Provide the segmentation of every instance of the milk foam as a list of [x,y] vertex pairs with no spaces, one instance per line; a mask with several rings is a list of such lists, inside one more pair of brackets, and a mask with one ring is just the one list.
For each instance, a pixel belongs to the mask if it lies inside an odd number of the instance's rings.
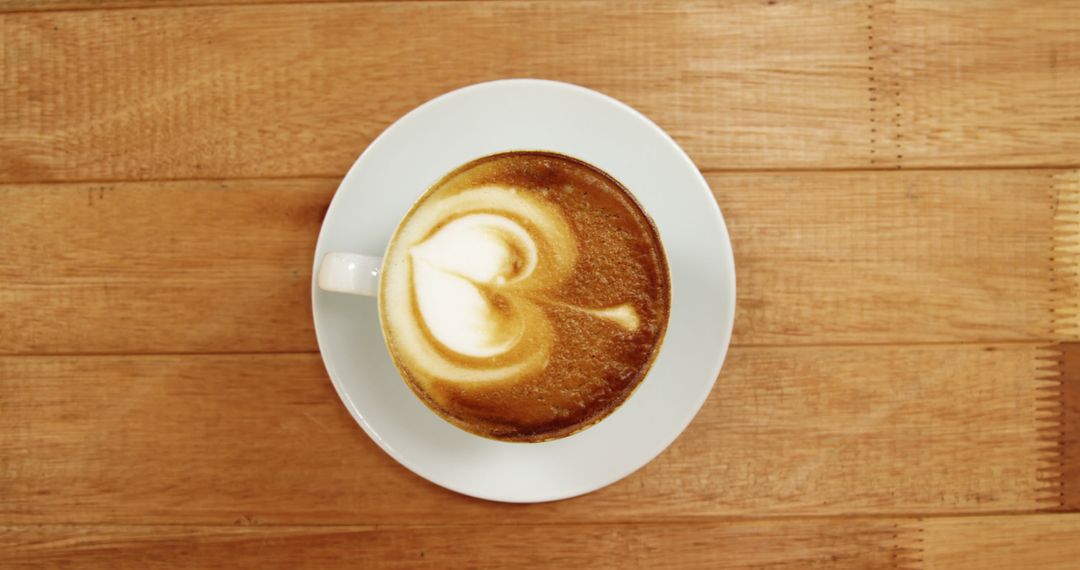
[[457,274],[474,282],[500,285],[527,278],[535,270],[537,263],[537,246],[527,231],[514,221],[504,216],[482,213],[465,215],[446,224],[427,240],[409,251],[414,260],[421,259],[439,269]]
[[383,276],[383,314],[403,364],[423,370],[432,377],[452,382],[480,382],[520,378],[543,369],[549,361],[554,341],[551,324],[543,306],[572,308],[631,331],[638,329],[640,319],[630,304],[606,308],[579,308],[549,298],[549,291],[568,278],[574,269],[579,245],[561,211],[534,194],[506,186],[477,187],[446,197],[433,197],[424,202],[401,227],[388,254],[390,261]]
[[519,311],[513,310],[513,301],[503,297],[504,310],[496,309],[492,297],[498,294],[483,285],[498,287],[527,279],[537,267],[537,246],[528,232],[514,221],[502,216],[491,214],[469,214],[449,222],[428,239],[410,250],[413,268],[414,293],[421,317],[435,339],[453,351],[471,357],[490,357],[507,352],[521,339],[525,325]]

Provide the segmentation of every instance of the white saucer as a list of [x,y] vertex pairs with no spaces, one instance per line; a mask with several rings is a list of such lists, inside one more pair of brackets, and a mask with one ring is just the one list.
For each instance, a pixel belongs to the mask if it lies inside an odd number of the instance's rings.
[[324,292],[312,283],[314,326],[325,365],[341,399],[367,434],[402,465],[438,485],[475,497],[506,502],[541,502],[577,496],[616,482],[651,461],[685,429],[709,394],[725,357],[733,325],[735,302],[735,276],[732,250],[721,213],[703,177],[683,150],[660,128],[627,105],[599,93],[571,84],[537,80],[507,80],[473,85],[439,97],[416,108],[387,129],[363,153],[342,181],[324,220],[315,255],[316,264],[330,250],[381,256],[397,223],[420,195],[449,171],[475,158],[508,150],[548,150],[579,158],[611,174],[633,193],[655,221],[668,256],[672,279],[672,303],[668,330],[660,352],[645,380],[619,409],[595,426],[561,440],[536,444],[504,443],[473,436],[443,421],[416,398],[395,371],[380,331],[376,299]]

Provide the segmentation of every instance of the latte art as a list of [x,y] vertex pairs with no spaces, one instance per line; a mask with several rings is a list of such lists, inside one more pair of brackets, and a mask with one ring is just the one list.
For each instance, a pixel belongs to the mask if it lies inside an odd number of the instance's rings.
[[[467,357],[491,357],[508,352],[523,338],[527,324],[524,317],[529,314],[537,315],[536,311],[523,308],[523,304],[551,302],[541,287],[546,280],[533,278],[538,266],[537,240],[507,213],[465,213],[437,230],[426,240],[410,249],[413,293],[421,322],[415,323],[418,328],[427,328],[434,340],[450,350]],[[582,311],[598,318],[606,318],[630,330],[637,329],[637,316],[632,306],[622,305],[616,308]],[[524,200],[514,188],[490,187],[469,192],[482,194],[492,206],[485,211],[498,211],[498,204]],[[562,272],[564,267],[573,264],[577,243],[560,243],[563,254],[544,267],[548,270]],[[563,229],[564,220],[551,218],[538,227]],[[538,237],[544,242],[572,239],[565,233]],[[557,211],[547,211],[542,215],[561,216]],[[540,214],[543,208],[535,207],[533,214]],[[438,369],[428,371],[437,374]]]
[[505,297],[492,289],[527,278],[536,267],[535,244],[522,228],[510,220],[492,214],[471,214],[455,220],[436,232],[434,236],[411,250],[413,290],[421,319],[436,340],[449,349],[466,356],[489,357],[506,352],[520,340],[525,330],[521,315]]
[[542,440],[584,425],[610,411],[612,402],[626,397],[647,369],[666,323],[668,296],[666,265],[652,226],[618,184],[573,159],[539,153],[512,153],[479,160],[448,176],[419,201],[400,226],[388,251],[381,284],[381,313],[392,353],[405,379],[430,406],[459,426],[492,438]]

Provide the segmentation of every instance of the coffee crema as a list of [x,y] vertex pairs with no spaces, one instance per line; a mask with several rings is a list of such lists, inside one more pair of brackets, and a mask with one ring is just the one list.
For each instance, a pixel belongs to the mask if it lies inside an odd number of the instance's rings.
[[581,161],[553,153],[524,151],[487,156],[462,166],[439,181],[412,207],[393,237],[384,262],[380,288],[381,317],[388,345],[401,375],[423,401],[451,423],[481,436],[510,441],[541,441],[569,435],[602,419],[623,402],[644,377],[660,346],[667,323],[670,304],[670,283],[666,259],[655,227],[630,194],[615,179]]

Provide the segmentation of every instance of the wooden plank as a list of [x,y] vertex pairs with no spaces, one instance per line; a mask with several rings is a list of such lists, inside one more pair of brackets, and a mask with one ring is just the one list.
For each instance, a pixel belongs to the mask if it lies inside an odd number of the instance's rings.
[[505,523],[635,521],[722,515],[811,515],[1021,511],[1057,506],[1045,501],[1039,471],[1050,465],[1040,453],[1034,377],[1043,352],[1030,344],[895,347],[734,349],[708,403],[688,430],[656,461],[619,483],[579,499],[524,507],[476,501],[438,488],[403,469],[366,437],[340,404],[316,354],[188,356],[0,357],[0,522],[11,524],[65,523],[312,524]]
[[706,166],[864,164],[868,130],[863,14],[802,3],[785,5],[743,4],[719,7],[698,3],[609,3],[455,2],[291,5],[164,10],[23,13],[2,17],[5,33],[3,106],[11,110],[0,121],[0,180],[140,179],[317,175],[341,175],[373,137],[410,108],[445,91],[479,81],[509,77],[546,77],[588,85],[627,101],[661,122]]
[[[184,7],[256,4],[262,5],[275,4],[304,4],[353,2],[357,3],[383,0],[0,0],[0,13],[9,12],[119,9]],[[399,2],[420,2],[459,1],[461,0],[392,0]]]
[[[343,0],[0,0],[0,13],[9,12],[70,10],[94,10],[123,8],[127,9],[136,8],[156,8],[196,6],[259,4],[291,3],[296,4],[341,1]],[[347,0],[354,2],[363,2],[372,0]]]
[[928,519],[921,522],[921,534],[923,567],[929,570],[938,568],[956,570],[993,568],[1026,570],[1031,568],[1071,570],[1075,569],[1080,558],[1080,514],[1040,515]]
[[781,344],[1001,340],[1047,338],[1050,334],[1051,274],[1049,264],[1054,197],[1050,190],[1053,171],[954,171],[946,172],[802,173],[711,176],[709,181],[728,222],[736,254],[738,304],[735,342],[743,344]]
[[[935,172],[778,173],[710,175],[709,181],[728,220],[737,259],[738,305],[735,339],[736,344],[788,344],[986,341],[1050,339],[1051,273],[1049,263],[1053,198],[1048,190],[1052,171],[953,171]],[[0,354],[315,351],[309,305],[310,261],[322,215],[336,186],[335,180],[314,180],[24,185],[0,186],[0,210],[8,212],[0,232],[5,251],[0,270]]]
[[504,568],[508,565],[524,565],[530,568],[659,568],[838,568],[983,569],[1073,568],[1080,555],[1080,514],[1044,514],[913,519],[822,518],[605,524],[435,526],[209,527],[185,526],[0,526],[0,562],[12,569],[51,567],[78,568],[212,568],[216,567],[309,568],[401,567],[418,568]]
[[876,163],[900,166],[950,166],[969,163],[1003,165],[1077,164],[1080,153],[1080,3],[1066,1],[1045,3],[960,1],[940,2],[929,0],[896,2],[870,1],[871,52],[875,91]]
[[672,134],[704,169],[964,165],[1075,165],[1080,147],[1080,22],[1076,4],[1063,0],[1031,9],[1005,2],[989,9],[958,3],[823,2],[649,3],[535,2],[366,3],[24,13],[3,16],[3,87],[0,98],[0,181],[214,178],[340,175],[374,136],[408,109],[447,90],[483,80],[527,76],[566,80],[599,89],[638,107]]
[[139,569],[220,568],[249,567],[295,569],[375,568],[492,569],[514,566],[531,568],[648,569],[660,568],[703,569],[746,568],[889,568],[909,553],[904,532],[899,534],[893,521],[877,519],[827,520],[775,520],[685,523],[586,524],[360,528],[352,527],[263,528],[249,527],[0,527],[0,564],[12,570],[39,567]]
[[1054,313],[1053,324],[1056,339],[1064,341],[1080,341],[1080,170],[1072,170],[1059,173],[1053,177],[1053,193],[1056,197],[1054,222],[1055,232],[1052,254],[1054,259],[1053,271],[1054,275],[1053,284],[1055,295],[1053,306]]
[[[1057,422],[1049,422],[1044,431],[1047,441],[1055,445],[1048,445],[1048,459],[1059,465],[1058,469],[1049,471],[1050,490],[1058,494],[1062,508],[1073,511],[1080,511],[1080,342],[1061,343],[1056,348],[1060,353],[1060,376],[1056,377],[1057,386],[1053,386],[1046,392],[1050,400],[1046,403],[1051,417],[1056,416]],[[1060,479],[1053,479],[1055,472],[1060,472]]]
[[318,229],[336,183],[323,180],[278,181],[4,187],[0,189],[0,209],[6,212],[0,231],[0,240],[11,253],[0,260],[0,327],[5,352],[165,352],[188,351],[223,352],[315,349],[310,313],[310,265]]

